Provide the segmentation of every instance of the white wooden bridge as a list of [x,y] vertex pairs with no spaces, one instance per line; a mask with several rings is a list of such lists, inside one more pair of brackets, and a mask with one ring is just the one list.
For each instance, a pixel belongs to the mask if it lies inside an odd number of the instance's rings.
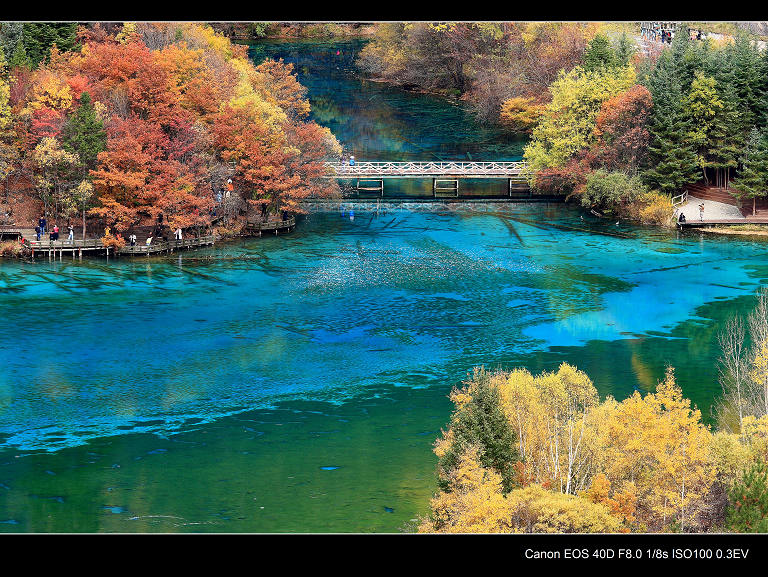
[[508,178],[523,177],[527,168],[527,162],[505,162],[414,161],[410,162],[358,162],[351,164],[344,162],[331,162],[327,163],[337,178],[376,177],[398,178],[461,177],[488,178]]
[[329,173],[328,178],[357,180],[355,187],[357,191],[376,191],[383,197],[384,179],[397,178],[433,178],[433,194],[446,193],[458,196],[459,180],[468,178],[483,179],[508,179],[510,196],[513,190],[527,189],[527,163],[520,161],[495,161],[487,162],[439,161],[367,162],[328,162]]

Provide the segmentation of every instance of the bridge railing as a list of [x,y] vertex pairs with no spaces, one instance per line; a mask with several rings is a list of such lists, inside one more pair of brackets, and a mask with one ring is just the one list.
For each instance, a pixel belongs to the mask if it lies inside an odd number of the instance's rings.
[[329,162],[325,164],[332,170],[335,177],[380,176],[441,176],[445,175],[456,176],[519,176],[525,172],[528,166],[526,162],[520,161],[476,162],[442,161],[381,162],[356,162],[353,166],[347,162]]

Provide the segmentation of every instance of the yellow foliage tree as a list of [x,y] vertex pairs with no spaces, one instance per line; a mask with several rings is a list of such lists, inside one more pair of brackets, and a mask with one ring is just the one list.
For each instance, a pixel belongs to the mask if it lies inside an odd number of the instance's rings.
[[615,482],[630,481],[636,485],[638,500],[638,518],[650,529],[664,529],[675,523],[683,532],[695,526],[706,496],[715,478],[715,469],[711,461],[711,433],[701,422],[701,412],[691,408],[689,400],[683,398],[681,389],[676,384],[673,370],[669,368],[663,381],[658,384],[656,392],[643,397],[637,392],[627,399],[615,405],[614,415],[606,421],[609,442],[604,469],[608,478]]
[[530,132],[539,121],[545,110],[545,105],[537,103],[535,99],[530,97],[514,97],[506,100],[501,104],[500,117],[503,123],[516,132]]
[[432,517],[422,520],[418,530],[423,533],[530,533],[534,532],[555,533],[595,533],[618,532],[622,530],[621,520],[612,514],[606,505],[555,491],[548,490],[537,484],[511,491],[504,496],[501,492],[501,476],[491,470],[485,469],[478,464],[476,451],[465,452],[452,474],[452,492],[440,492],[431,501]]
[[451,492],[441,492],[431,500],[432,517],[422,521],[418,532],[473,533],[511,532],[506,520],[506,504],[502,491],[502,476],[492,470],[484,468],[478,463],[478,448],[468,449],[460,458],[458,465],[450,473]]
[[556,372],[545,372],[535,377],[526,370],[517,369],[506,375],[497,377],[503,381],[499,386],[505,413],[513,424],[518,437],[519,449],[526,467],[526,471],[537,482],[573,495],[589,486],[596,462],[599,458],[601,441],[598,430],[592,426],[593,410],[598,406],[598,393],[587,375],[564,362]]
[[62,74],[49,68],[43,67],[36,72],[39,78],[37,82],[33,84],[31,97],[29,98],[28,103],[22,112],[23,115],[29,115],[35,110],[43,108],[47,108],[58,111],[67,111],[71,109],[73,102],[74,96],[71,88]]

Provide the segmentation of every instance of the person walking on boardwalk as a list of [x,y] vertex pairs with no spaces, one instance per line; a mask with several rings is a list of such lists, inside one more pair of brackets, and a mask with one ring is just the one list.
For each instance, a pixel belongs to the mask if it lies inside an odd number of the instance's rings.
[[41,234],[45,234],[46,230],[46,220],[44,215],[41,215],[40,219],[39,220],[39,225],[41,230]]
[[355,160],[353,155],[351,155],[349,159],[349,164],[350,166],[354,166],[355,164]]
[[700,221],[703,221],[704,207],[704,203],[701,203],[699,206],[700,217]]
[[131,246],[135,246],[136,242],[136,236],[135,234],[131,234],[130,236],[129,234],[129,241]]
[[53,240],[58,241],[59,237],[59,229],[58,225],[54,223],[53,234],[54,234],[53,239]]
[[36,238],[37,241],[40,241],[42,232],[41,228],[38,224],[35,228]]
[[68,223],[68,240],[70,244],[74,244],[74,229],[72,225]]

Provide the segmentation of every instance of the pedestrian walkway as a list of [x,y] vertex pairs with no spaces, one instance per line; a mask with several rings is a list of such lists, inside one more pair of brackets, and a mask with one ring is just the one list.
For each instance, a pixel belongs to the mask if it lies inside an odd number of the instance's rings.
[[715,201],[698,198],[689,195],[686,203],[678,208],[675,214],[676,220],[681,212],[684,214],[687,221],[701,221],[699,205],[704,204],[703,220],[730,220],[739,219],[747,222],[740,209],[733,205]]

